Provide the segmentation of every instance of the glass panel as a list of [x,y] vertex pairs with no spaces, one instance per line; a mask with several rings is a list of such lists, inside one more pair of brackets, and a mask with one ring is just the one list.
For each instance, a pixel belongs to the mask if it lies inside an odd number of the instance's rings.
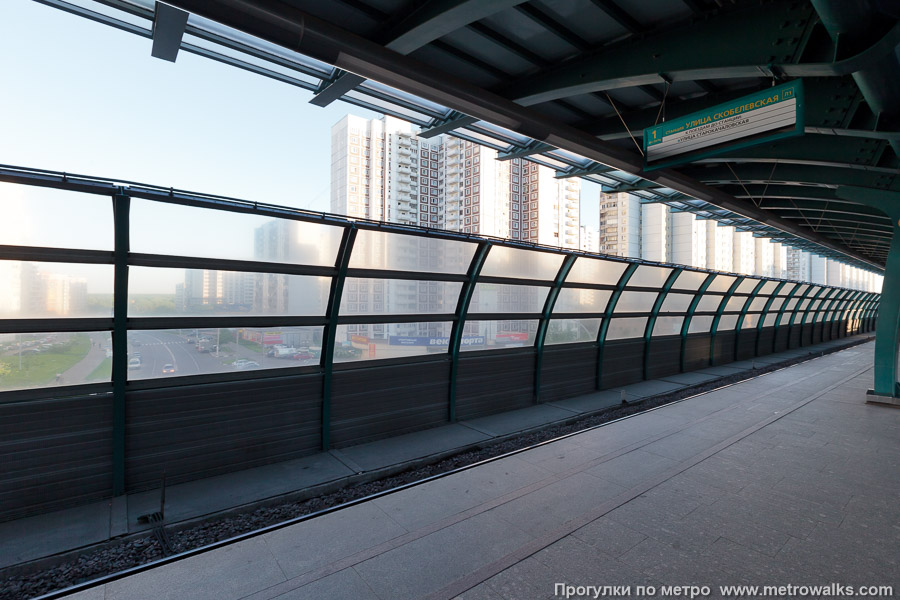
[[713,312],[717,310],[722,302],[724,296],[705,294],[700,300],[694,312]]
[[689,327],[688,333],[706,333],[710,331],[711,326],[714,317],[710,316],[700,315],[696,315],[692,317]]
[[785,299],[781,296],[774,298],[769,308],[769,311],[778,311],[784,303]]
[[740,311],[746,303],[749,297],[730,297],[725,306],[725,312],[733,312]]
[[810,298],[807,298],[802,300],[798,308],[798,310],[805,310],[807,306],[808,306],[810,302]]
[[201,328],[173,330],[141,330],[128,332],[128,379],[132,380],[289,367],[318,364],[321,350],[322,327],[271,327],[267,328]]
[[756,287],[760,283],[760,279],[755,279],[747,278],[742,281],[738,286],[735,293],[751,293]]
[[340,315],[427,314],[451,314],[455,313],[462,286],[462,282],[422,281],[387,279],[347,278],[343,292],[340,311]]
[[662,288],[672,269],[645,265],[640,265],[627,283],[627,287],[643,287]]
[[826,319],[829,323],[830,322],[833,320],[834,316],[835,313],[831,311],[826,314]]
[[816,316],[816,322],[822,322],[824,318],[825,314],[826,313],[818,313]]
[[465,351],[488,349],[497,349],[528,346],[533,346],[538,324],[538,320],[494,321],[475,321],[467,320],[465,329],[467,336],[471,330],[471,335],[483,341],[483,345],[463,345],[461,349]]
[[378,269],[455,274],[466,274],[477,247],[476,244],[466,242],[367,230],[360,230],[355,241],[349,265],[351,268]]
[[764,284],[759,293],[759,295],[763,295],[767,296],[772,294],[772,292],[776,289],[779,284],[779,281],[768,281],[764,283]]
[[0,260],[0,318],[19,319],[53,317],[112,317],[113,266],[107,265],[56,263]]
[[470,313],[539,313],[543,310],[544,304],[550,288],[533,286],[484,283],[478,283],[475,287],[469,310]]
[[485,276],[495,276],[534,279],[551,281],[555,279],[565,255],[498,246],[493,246],[489,252],[481,274]]
[[209,316],[318,315],[325,316],[332,278],[278,274],[207,270],[143,267],[129,267],[128,315],[132,317],[141,316]]
[[582,342],[595,342],[603,319],[595,318],[590,319],[554,319],[550,321],[547,334],[545,340],[545,344],[556,344]]
[[647,317],[633,317],[631,318],[613,318],[608,328],[606,336],[607,341],[612,340],[643,337],[646,326]]
[[599,290],[572,288],[562,288],[557,298],[553,311],[554,315],[559,313],[586,312],[604,312],[612,292],[608,290]]
[[707,289],[708,292],[727,292],[736,279],[735,277],[722,275],[718,275]]
[[[355,325],[338,325],[336,333],[334,359],[336,363],[415,356],[429,354],[447,354],[452,323],[448,322],[432,322],[430,323],[406,323]],[[461,342],[463,349],[480,349],[484,347],[484,338],[476,335],[465,334]]]
[[109,382],[111,378],[111,332],[100,332],[0,334],[0,391],[50,387],[98,382]]
[[131,207],[131,250],[135,252],[285,263],[331,266],[335,264],[343,228],[315,223],[266,217],[133,199]]
[[104,196],[0,182],[0,205],[3,217],[0,221],[0,240],[6,245],[36,246],[60,248],[73,248],[99,250],[113,250],[114,241],[112,202],[110,196]]
[[718,326],[717,331],[726,331],[734,329],[737,321],[738,315],[732,314],[728,315],[722,315]]
[[818,309],[822,302],[822,301],[818,299],[813,301],[809,307],[810,311],[814,311]]
[[792,311],[799,301],[799,299],[795,297],[789,300],[784,308],[785,311]]
[[764,322],[764,327],[766,327],[773,326],[778,315],[776,314],[771,314],[771,313],[766,315]]
[[688,290],[697,291],[709,275],[709,274],[701,272],[690,271],[684,270],[678,277],[673,285],[673,289]]
[[650,312],[659,294],[656,292],[646,292],[624,291],[620,296],[614,311],[615,314],[626,313]]
[[746,329],[755,328],[758,324],[760,315],[756,314],[746,314],[742,323],[742,329]]
[[798,286],[796,293],[794,295],[795,297],[799,297],[803,295],[804,293],[810,286],[806,284],[803,284]]
[[664,313],[667,312],[685,312],[687,311],[694,296],[693,294],[688,294],[674,293],[670,292],[665,299],[660,310]]
[[791,291],[799,284],[788,282],[779,290],[778,295],[781,296],[785,296],[791,293]]
[[769,298],[763,297],[757,297],[752,300],[748,308],[748,311],[762,311]]
[[680,334],[684,317],[658,317],[653,329],[652,336],[676,335]]
[[615,285],[619,280],[622,274],[627,267],[629,263],[579,257],[575,262],[566,279],[567,282],[598,284]]

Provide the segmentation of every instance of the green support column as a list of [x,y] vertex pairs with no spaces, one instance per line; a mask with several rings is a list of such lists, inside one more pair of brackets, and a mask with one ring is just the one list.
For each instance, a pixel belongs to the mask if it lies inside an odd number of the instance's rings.
[[451,423],[456,422],[457,378],[461,344],[467,314],[476,284],[491,247],[491,242],[481,242],[478,247],[469,265],[466,281],[461,289],[456,309],[454,322],[452,328],[448,348],[448,353],[451,360],[449,386],[449,399],[448,418]]
[[546,335],[551,315],[562,286],[572,267],[577,257],[574,255],[568,255],[563,262],[554,281],[553,286],[549,292],[544,305],[541,318],[535,340],[536,356],[535,364],[534,393],[534,399],[536,403],[540,401],[541,376],[543,352]]
[[707,276],[707,277],[695,293],[695,297],[691,301],[682,326],[681,335],[680,366],[680,371],[684,373],[685,369],[686,342],[689,332],[690,324],[694,315],[696,308],[706,291],[715,279],[717,275],[713,273]]
[[760,336],[772,305],[778,294],[787,283],[783,281],[777,285],[770,295],[764,307],[756,328],[757,332],[757,336],[754,353],[754,356],[760,356]]
[[114,295],[113,304],[112,365],[113,401],[112,461],[113,477],[112,486],[113,496],[123,495],[126,489],[125,474],[125,438],[126,416],[127,352],[128,270],[128,257],[130,250],[130,199],[120,187],[118,192],[113,198],[114,224]]
[[863,204],[880,210],[888,216],[893,223],[893,234],[885,269],[876,330],[874,372],[874,395],[894,399],[900,398],[900,383],[898,383],[898,346],[900,346],[900,192],[845,186],[839,186],[835,192],[839,198]]
[[[735,326],[735,335],[734,360],[738,359],[737,355],[741,334],[743,322],[751,304],[755,299],[760,291],[768,281],[766,280],[760,280],[751,292],[740,313]],[[761,323],[764,315],[761,315],[760,322]]]
[[328,451],[330,447],[331,402],[334,359],[334,350],[339,313],[342,295],[353,247],[358,232],[355,225],[351,225],[344,230],[336,263],[337,272],[332,281],[326,317],[326,322],[323,332],[322,350],[320,360],[320,367],[323,371],[323,397],[321,419],[322,451]]
[[665,282],[651,310],[650,316],[645,327],[644,338],[643,379],[648,379],[650,341],[652,337],[652,332],[659,312],[665,300],[675,281],[684,269],[680,267],[674,269]]
[[[776,346],[778,338],[778,335],[786,308],[797,292],[803,285],[799,284],[794,286],[790,293],[786,296],[779,310],[775,321],[772,346],[772,352],[776,352]],[[789,346],[789,339],[788,344]]]
[[710,331],[711,335],[710,344],[710,352],[709,365],[715,366],[715,344],[717,335],[718,325],[720,321],[728,302],[731,298],[738,287],[748,277],[742,276],[738,276],[737,278],[729,288],[722,300],[713,320]]
[[624,288],[639,265],[636,263],[632,263],[624,270],[617,283],[615,289],[609,298],[608,302],[601,325],[598,331],[597,344],[598,348],[596,389],[600,389],[602,378],[602,370],[603,354],[607,332],[610,320],[612,316],[619,298]]

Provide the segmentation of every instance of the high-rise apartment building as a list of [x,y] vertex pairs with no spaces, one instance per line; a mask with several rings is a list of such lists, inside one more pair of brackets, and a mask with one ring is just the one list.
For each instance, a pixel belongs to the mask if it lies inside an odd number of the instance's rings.
[[579,248],[583,251],[595,253],[600,252],[599,229],[586,225],[580,225],[579,242]]
[[429,139],[417,137],[410,124],[391,117],[375,120],[348,115],[332,127],[332,178],[331,211],[351,216],[529,241],[536,243],[571,248],[579,248],[580,202],[580,179],[556,179],[551,169],[522,159],[499,161],[495,150],[470,141],[444,136]]
[[600,252],[613,255],[627,257],[641,257],[641,206],[639,198],[627,193],[600,193],[599,240]]

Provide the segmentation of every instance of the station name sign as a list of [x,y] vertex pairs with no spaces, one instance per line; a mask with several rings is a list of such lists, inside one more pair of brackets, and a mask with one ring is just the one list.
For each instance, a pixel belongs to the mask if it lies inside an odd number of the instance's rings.
[[777,139],[803,134],[803,90],[801,81],[797,80],[687,115],[644,130],[643,144],[646,170],[678,164]]

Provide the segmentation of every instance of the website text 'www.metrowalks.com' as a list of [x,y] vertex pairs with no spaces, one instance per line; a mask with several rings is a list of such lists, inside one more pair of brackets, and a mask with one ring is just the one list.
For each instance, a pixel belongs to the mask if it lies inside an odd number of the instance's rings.
[[[882,598],[893,597],[893,586],[882,585],[856,586],[833,583],[824,585],[762,585],[730,585],[716,586],[716,590],[720,596],[738,598],[786,598],[863,597]],[[564,583],[554,583],[554,596],[561,598],[581,598],[638,597],[707,598],[714,592],[710,586],[683,585],[679,586],[654,586],[572,585]]]

